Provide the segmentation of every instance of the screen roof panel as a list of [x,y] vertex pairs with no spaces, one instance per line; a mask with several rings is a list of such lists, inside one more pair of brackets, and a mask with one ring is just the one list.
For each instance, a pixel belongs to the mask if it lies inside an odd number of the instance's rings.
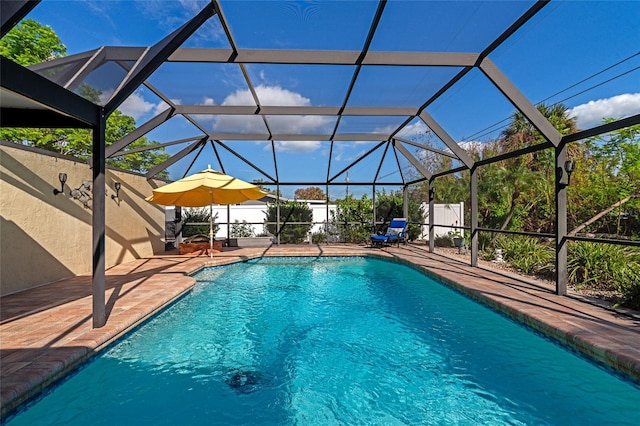
[[398,116],[346,116],[341,119],[337,134],[360,133],[368,133],[384,135],[388,135],[402,124],[406,119],[406,117]]
[[[71,54],[93,49],[97,46],[148,46],[156,43],[190,19],[206,5],[207,1],[163,1],[144,0],[140,1],[75,1],[71,2],[53,1],[41,1],[26,17],[45,23],[51,20],[52,15],[60,23],[53,28],[67,47],[67,52]],[[61,7],[73,7],[73,13],[61,12]]]
[[74,92],[97,104],[104,105],[107,103],[111,96],[126,76],[127,72],[124,68],[114,61],[109,61],[104,63],[91,72],[85,79],[76,83]]
[[[42,2],[28,16],[56,29],[71,56],[32,67],[60,82],[74,78],[71,91],[83,80],[106,95],[120,84],[127,70],[132,70],[131,83],[123,92],[129,95],[121,107],[143,124],[170,105],[175,106],[181,125],[161,125],[152,131],[153,140],[176,140],[206,132],[214,139],[269,145],[274,138],[278,154],[294,162],[279,161],[277,171],[305,180],[304,155],[323,163],[324,179],[330,162],[333,173],[341,169],[339,148],[354,153],[365,145],[347,141],[385,141],[392,135],[416,142],[432,134],[422,120],[429,114],[457,143],[484,141],[498,136],[516,109],[488,79],[486,64],[491,65],[506,86],[511,86],[531,101],[570,99],[569,107],[583,107],[592,115],[609,110],[596,108],[601,100],[617,114],[633,114],[638,105],[640,60],[637,6],[632,2],[613,3],[508,1],[494,2],[468,1],[282,1],[276,2],[223,0],[211,2],[202,0],[190,2],[143,1],[139,2]],[[184,28],[195,31],[181,44],[182,35],[171,42],[171,33],[190,20],[204,7],[223,9],[198,28],[188,24]],[[447,145],[438,138],[432,138],[433,147],[446,157]],[[513,23],[515,28],[526,23],[507,38],[496,39]],[[75,25],[66,23],[69,15],[81,21]],[[136,61],[148,50],[149,55],[137,65]],[[329,146],[336,148],[329,163]],[[158,136],[161,129],[170,131],[169,135]],[[468,166],[473,162],[461,154]],[[410,144],[412,152],[421,149]]]
[[220,115],[218,116],[198,116],[197,120],[201,123],[203,122],[203,117],[207,117],[209,122],[211,123],[208,128],[217,133],[236,133],[245,134],[254,133],[267,134],[267,128],[261,116],[253,115]]
[[334,116],[307,115],[305,116],[287,115],[283,115],[273,116],[267,115],[266,119],[273,134],[331,134],[338,118]]
[[150,77],[148,81],[169,98],[175,99],[177,104],[186,105],[255,105],[239,66],[232,64],[167,62],[160,66]]
[[279,179],[283,182],[323,182],[326,180],[329,154],[329,142],[325,141],[274,141],[279,173]]
[[[433,117],[456,142],[474,140],[486,140],[497,137],[504,126],[508,123],[509,119],[516,109],[510,102],[485,76],[480,70],[474,69],[467,74],[446,93],[427,108],[427,112]],[[488,102],[493,106],[488,111],[485,106]],[[494,130],[488,133],[483,130],[489,127]]]
[[348,102],[349,106],[396,106],[401,107],[412,106],[417,108],[423,104],[460,71],[458,67],[419,67],[397,66],[363,66],[357,80]]
[[272,143],[269,141],[216,141],[215,146],[226,172],[232,175],[239,168],[247,173],[244,175],[251,180],[260,179],[264,181],[268,181],[275,178],[276,174],[273,156]]
[[378,29],[371,45],[371,50],[380,51],[467,52],[478,52],[483,50],[535,2],[533,1],[507,1],[485,2],[453,1],[413,1],[391,0],[387,4]]
[[246,67],[256,91],[261,105],[288,106],[340,106],[343,101],[354,71],[355,67],[351,66],[323,65],[292,65],[270,64],[248,64]]
[[351,1],[347,2],[337,1],[247,1],[221,0],[220,3],[238,47],[249,48],[343,50],[361,50],[377,7],[377,3],[368,1]]

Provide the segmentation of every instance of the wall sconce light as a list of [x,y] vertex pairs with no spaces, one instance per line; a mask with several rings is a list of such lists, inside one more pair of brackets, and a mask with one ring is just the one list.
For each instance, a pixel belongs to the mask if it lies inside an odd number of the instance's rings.
[[121,188],[121,183],[119,182],[114,182],[114,188],[116,192],[116,194],[112,194],[111,197],[111,198],[115,200],[116,198],[119,199],[119,191]]
[[436,188],[432,187],[430,188],[429,189],[429,201],[433,201],[435,198],[435,189]]
[[574,170],[575,166],[575,164],[573,160],[566,160],[564,164],[564,170],[566,171],[567,175],[567,182],[566,186],[570,186],[570,179],[571,175]]
[[54,189],[53,191],[54,195],[57,195],[61,193],[64,194],[64,185],[67,180],[67,174],[65,173],[59,173],[59,180],[61,184],[61,190]]

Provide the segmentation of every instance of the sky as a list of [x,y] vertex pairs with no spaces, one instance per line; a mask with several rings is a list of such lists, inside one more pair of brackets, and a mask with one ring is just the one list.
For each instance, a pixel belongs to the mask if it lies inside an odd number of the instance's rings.
[[[581,130],[601,124],[604,117],[619,118],[640,113],[640,1],[553,1],[489,57],[531,102],[563,102]],[[346,50],[361,50],[378,4],[373,1],[322,1],[318,0],[262,1],[220,0],[221,5],[238,48]],[[480,52],[532,4],[528,1],[388,1],[369,51]],[[200,10],[204,1],[70,1],[44,0],[27,16],[53,28],[72,54],[106,46],[148,46],[156,43]],[[426,109],[458,143],[485,142],[497,136],[515,109],[479,70],[473,69],[449,91]],[[262,105],[340,106],[355,70],[352,66],[320,66],[250,64],[245,67]],[[163,65],[147,80],[174,102],[182,105],[249,105],[254,103],[240,68],[232,64],[195,64],[171,63]],[[401,67],[363,66],[347,106],[420,106],[460,69],[452,67]],[[330,153],[328,141],[274,141],[280,181],[322,181],[346,168],[357,156],[376,147],[376,142],[336,143]],[[223,141],[230,149],[246,157],[265,174],[238,160],[231,151],[219,150],[227,173],[249,180],[276,176],[270,143],[255,141]],[[322,116],[268,117],[272,133],[331,133],[336,123],[335,117]],[[203,127],[214,132],[265,132],[264,124],[258,116],[194,116]],[[119,109],[135,118],[139,126],[168,106],[148,89],[140,88]],[[343,117],[338,133],[375,133],[395,130],[405,119],[396,117]],[[184,47],[230,47],[217,16],[209,20],[187,42]],[[200,135],[200,131],[185,119],[178,116],[148,134],[149,139],[164,142]],[[125,72],[115,66],[106,66],[86,80],[101,90],[106,101]],[[377,151],[350,170],[350,182],[368,181],[380,164],[381,152]],[[388,155],[379,173],[385,183],[400,181],[396,158]],[[424,141],[425,124],[415,119],[400,133],[403,138]],[[192,172],[207,167],[220,168],[210,145],[193,166]],[[173,179],[180,178],[193,159],[187,158],[169,169]],[[173,154],[184,147],[179,145],[166,149]],[[292,195],[294,188],[283,188],[284,195]],[[401,158],[401,166],[407,170],[411,167]],[[438,139],[434,146],[446,149]],[[331,155],[332,169],[326,169]]]

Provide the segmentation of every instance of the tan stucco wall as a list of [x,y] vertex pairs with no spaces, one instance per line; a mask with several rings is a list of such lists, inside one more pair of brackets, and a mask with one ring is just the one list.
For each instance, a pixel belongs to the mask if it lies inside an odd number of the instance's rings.
[[[71,190],[79,187],[84,179],[92,182],[91,170],[85,162],[75,161],[67,157],[47,155],[45,151],[23,148],[4,143],[0,147],[0,294],[4,295],[75,275],[91,273],[92,265],[92,211],[70,196]],[[163,208],[148,202],[143,198],[151,194],[152,186],[143,176],[107,169],[106,178],[107,193],[106,202],[106,234],[105,251],[107,268],[133,259],[162,253],[164,249],[164,240],[165,217]],[[54,195],[53,188],[61,189],[58,174],[64,171],[68,177],[63,194]],[[119,200],[111,198],[114,180],[122,183]]]

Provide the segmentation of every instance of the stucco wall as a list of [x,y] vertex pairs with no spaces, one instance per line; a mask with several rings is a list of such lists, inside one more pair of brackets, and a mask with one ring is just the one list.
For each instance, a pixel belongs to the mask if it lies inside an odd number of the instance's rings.
[[[51,155],[45,151],[2,143],[0,149],[0,294],[7,294],[71,276],[90,273],[92,268],[92,210],[70,196],[71,190],[79,187],[84,179],[91,182],[91,170],[85,162],[76,161],[68,157]],[[163,208],[145,201],[144,197],[151,194],[152,187],[143,176],[107,169],[106,180],[107,191],[106,208],[106,233],[105,250],[107,267],[138,258],[164,252],[164,237],[165,217]],[[64,188],[64,194],[54,195],[53,188],[61,189],[58,176],[61,171],[69,176]],[[114,181],[122,183],[119,199],[112,199]]]

